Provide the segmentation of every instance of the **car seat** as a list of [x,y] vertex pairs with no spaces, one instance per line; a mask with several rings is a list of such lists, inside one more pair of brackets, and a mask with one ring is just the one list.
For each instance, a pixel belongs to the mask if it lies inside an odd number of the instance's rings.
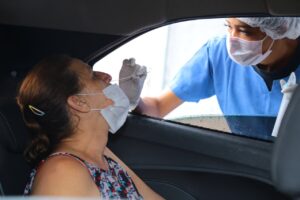
[[272,179],[276,188],[282,192],[289,195],[294,199],[300,199],[300,140],[300,89],[299,85],[296,89],[292,98],[285,113],[279,129],[278,136],[275,141],[273,152],[272,161],[272,166],[271,170],[272,174]]
[[5,100],[1,98],[0,109],[0,194],[5,195],[22,195],[30,172],[30,166],[26,162],[23,156],[23,152],[28,141],[29,137],[29,133],[22,118],[21,113],[16,103],[15,98],[8,98]]

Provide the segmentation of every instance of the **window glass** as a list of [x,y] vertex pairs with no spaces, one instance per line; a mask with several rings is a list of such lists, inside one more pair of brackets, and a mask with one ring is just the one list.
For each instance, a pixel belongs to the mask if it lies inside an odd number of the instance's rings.
[[[118,83],[118,74],[121,68],[123,59],[134,58],[138,64],[143,65],[147,67],[147,76],[141,96],[142,97],[156,96],[165,90],[170,89],[170,84],[176,74],[210,38],[221,37],[226,36],[228,26],[224,26],[225,19],[204,19],[182,22],[166,26],[153,30],[136,38],[125,44],[97,62],[94,66],[94,70],[106,72],[112,75],[112,83]],[[163,118],[193,125],[221,131],[228,133],[243,134],[244,130],[250,137],[269,139],[272,137],[266,137],[267,134],[263,133],[261,138],[259,131],[268,132],[272,131],[275,117],[265,116],[254,116],[249,113],[249,116],[224,116],[221,110],[215,95],[193,103],[189,102],[185,102]]]

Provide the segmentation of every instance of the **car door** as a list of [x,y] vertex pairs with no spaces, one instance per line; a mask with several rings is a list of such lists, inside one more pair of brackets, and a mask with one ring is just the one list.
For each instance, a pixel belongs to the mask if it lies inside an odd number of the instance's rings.
[[272,142],[264,141],[227,134],[209,129],[190,126],[179,123],[134,114],[130,114],[125,124],[116,134],[111,136],[109,142],[109,147],[143,179],[156,191],[167,199],[289,199],[277,191],[272,185],[270,178],[270,161],[273,143]]

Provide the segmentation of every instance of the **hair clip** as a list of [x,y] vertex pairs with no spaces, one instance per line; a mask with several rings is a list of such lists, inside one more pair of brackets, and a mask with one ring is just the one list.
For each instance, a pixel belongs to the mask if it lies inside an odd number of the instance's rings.
[[28,106],[30,110],[31,110],[33,114],[40,116],[44,116],[45,114],[46,113],[37,108],[31,105]]

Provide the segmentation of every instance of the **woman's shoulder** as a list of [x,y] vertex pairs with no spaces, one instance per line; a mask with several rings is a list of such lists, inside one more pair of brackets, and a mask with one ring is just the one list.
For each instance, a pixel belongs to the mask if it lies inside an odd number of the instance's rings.
[[83,172],[87,171],[85,169],[84,163],[78,159],[72,156],[56,155],[55,156],[51,156],[46,159],[47,160],[42,161],[42,162],[38,168],[38,170],[44,171],[48,171],[52,169],[55,169],[55,173],[56,172],[66,171],[65,170],[72,172],[74,170],[78,170]]
[[75,195],[88,194],[91,189],[91,185],[94,185],[93,181],[90,176],[88,169],[84,165],[84,164],[77,160],[71,157],[67,156],[53,156],[42,162],[38,168],[33,187],[33,193],[39,194],[41,191],[44,196],[45,191],[50,194],[66,194]]

